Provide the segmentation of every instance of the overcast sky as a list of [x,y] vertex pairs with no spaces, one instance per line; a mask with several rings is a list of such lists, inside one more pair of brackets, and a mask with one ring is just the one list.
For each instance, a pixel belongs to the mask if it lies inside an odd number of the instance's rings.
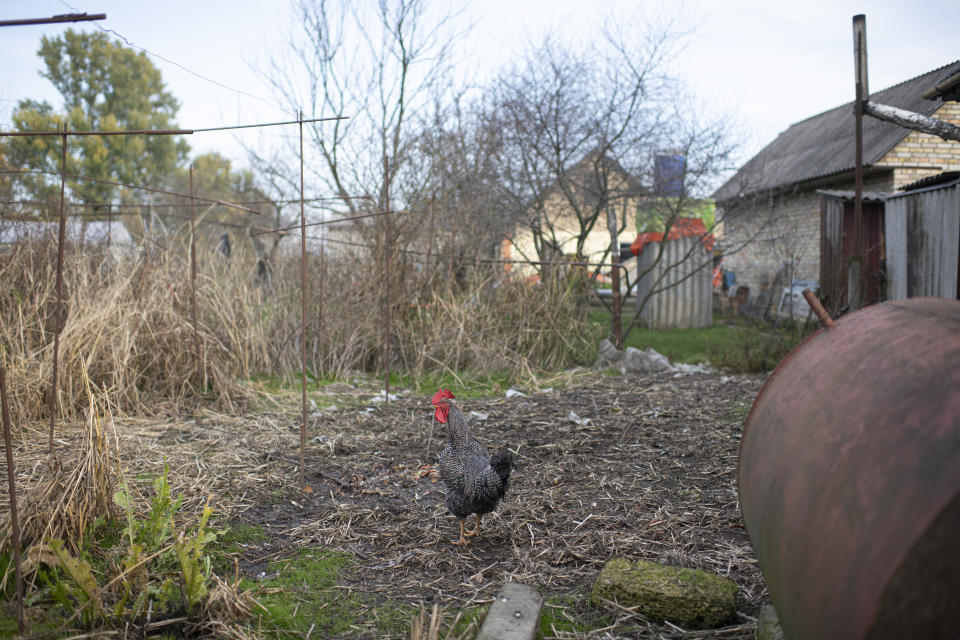
[[[870,88],[876,91],[960,58],[960,15],[955,0],[882,1],[809,0],[800,4],[765,0],[696,0],[661,5],[636,1],[542,0],[487,0],[466,3],[463,17],[474,25],[463,52],[463,68],[473,75],[510,63],[528,40],[536,40],[547,32],[584,36],[601,15],[643,18],[657,11],[679,12],[682,25],[693,30],[686,47],[673,62],[705,110],[736,114],[746,159],[791,124],[853,99],[852,14],[867,14]],[[285,1],[223,0],[173,0],[145,2],[138,0],[0,0],[0,19],[46,17],[75,10],[108,15],[100,24],[150,52],[170,91],[182,102],[177,124],[186,128],[282,120],[295,116],[275,107],[276,101],[250,67],[284,46],[292,14]],[[41,65],[36,53],[42,35],[56,36],[67,26],[4,27],[0,44],[0,129],[10,128],[10,111],[20,98],[46,99],[59,108],[58,95],[40,74]],[[238,146],[228,137],[217,134],[196,134],[188,140],[195,154],[219,149],[243,164]],[[91,24],[77,24],[72,28],[95,29]]]

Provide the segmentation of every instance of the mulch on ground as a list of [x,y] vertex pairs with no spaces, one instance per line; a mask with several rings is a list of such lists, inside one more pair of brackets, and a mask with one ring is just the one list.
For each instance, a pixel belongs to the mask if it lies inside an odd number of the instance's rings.
[[[434,425],[431,439],[432,409],[428,395],[404,395],[388,404],[371,402],[374,390],[342,383],[329,387],[311,410],[307,455],[306,492],[297,489],[299,397],[287,396],[276,409],[229,417],[207,413],[190,420],[116,420],[128,473],[149,474],[164,457],[171,466],[171,484],[194,505],[215,493],[214,504],[231,522],[258,525],[270,533],[267,540],[244,548],[240,569],[253,578],[270,567],[268,563],[303,548],[334,549],[352,554],[358,560],[342,577],[342,587],[362,593],[374,601],[439,603],[450,611],[490,602],[500,585],[508,580],[532,584],[567,615],[596,628],[590,638],[638,637],[655,638],[705,637],[667,624],[655,624],[628,610],[595,612],[586,598],[605,561],[617,556],[701,569],[731,578],[739,587],[738,622],[717,637],[752,638],[755,615],[768,596],[740,516],[736,485],[736,462],[742,423],[764,379],[757,376],[727,376],[716,373],[679,376],[669,373],[625,377],[596,374],[578,377],[568,387],[510,398],[456,399],[477,438],[492,449],[506,444],[516,454],[509,493],[495,513],[484,517],[480,534],[465,549],[450,544],[459,534],[458,521],[445,510],[443,483],[433,468],[446,439],[443,425]],[[557,637],[581,637],[572,631]],[[22,459],[17,468],[29,475]]]

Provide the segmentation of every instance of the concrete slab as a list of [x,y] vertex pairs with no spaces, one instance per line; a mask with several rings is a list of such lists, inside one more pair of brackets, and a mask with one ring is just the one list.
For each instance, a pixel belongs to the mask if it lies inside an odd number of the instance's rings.
[[520,583],[505,583],[490,608],[476,640],[535,640],[539,631],[541,609],[543,604],[543,598],[535,588]]

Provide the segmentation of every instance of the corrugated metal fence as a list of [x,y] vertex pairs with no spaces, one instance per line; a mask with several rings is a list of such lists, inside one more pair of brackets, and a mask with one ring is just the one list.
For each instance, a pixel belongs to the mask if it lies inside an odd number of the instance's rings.
[[652,242],[647,244],[637,258],[637,274],[645,274],[640,277],[637,286],[637,304],[642,305],[650,292],[654,291],[641,311],[641,317],[647,327],[659,329],[712,327],[712,255],[704,249],[700,238],[687,237],[668,241],[663,248],[663,254],[657,262],[657,257],[660,252],[660,243]]
[[924,189],[892,195],[887,198],[885,216],[888,283],[888,299],[928,296],[958,298],[958,240],[960,236],[960,179],[948,183]]

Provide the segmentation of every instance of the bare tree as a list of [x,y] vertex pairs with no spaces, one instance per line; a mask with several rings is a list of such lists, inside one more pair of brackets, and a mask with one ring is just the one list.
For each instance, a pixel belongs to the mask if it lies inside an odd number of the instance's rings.
[[[458,35],[450,14],[434,19],[423,0],[378,0],[377,4],[340,2],[333,0],[293,0],[299,32],[291,34],[288,56],[271,60],[263,74],[280,100],[294,112],[303,110],[306,117],[344,116],[334,123],[313,123],[308,126],[310,140],[321,161],[308,167],[313,179],[328,194],[342,197],[341,210],[355,214],[373,202],[382,207],[388,187],[393,199],[403,198],[394,185],[408,163],[417,128],[416,113],[427,111],[432,99],[450,85],[451,50]],[[369,202],[358,200],[354,196],[368,196]],[[265,163],[277,167],[276,157]],[[385,158],[390,175],[384,175]]]
[[[582,51],[549,39],[529,50],[522,62],[499,77],[491,118],[503,132],[501,187],[518,228],[532,236],[535,255],[524,257],[549,264],[562,254],[584,260],[589,238],[601,230],[609,212],[616,219],[611,240],[589,259],[607,261],[618,246],[616,236],[626,230],[649,227],[668,235],[679,218],[698,214],[703,200],[724,172],[732,168],[733,131],[728,118],[705,118],[680,81],[671,75],[668,61],[684,36],[669,22],[644,30],[606,28],[601,41]],[[639,306],[645,305],[649,297],[677,284],[676,277],[663,277],[699,256],[691,252],[672,265],[662,265],[662,247],[647,271],[657,268],[661,275]],[[657,178],[655,168],[656,157],[666,150],[682,159],[684,165],[667,192]],[[626,281],[628,291],[644,273]],[[719,220],[709,220],[708,234]],[[708,268],[710,260],[704,258],[702,268]]]

